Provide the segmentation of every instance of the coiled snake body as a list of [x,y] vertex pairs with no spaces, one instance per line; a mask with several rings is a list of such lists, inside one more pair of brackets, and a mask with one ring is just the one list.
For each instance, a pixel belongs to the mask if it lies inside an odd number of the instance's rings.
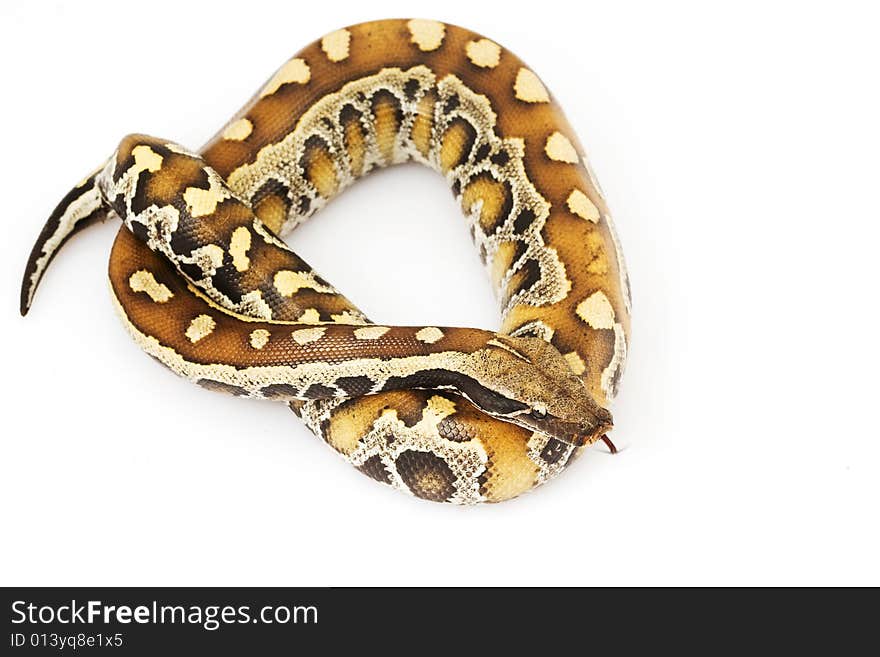
[[[51,215],[28,260],[22,287],[22,313],[26,312],[48,263],[69,236],[112,211],[125,222],[112,248],[109,270],[112,294],[126,327],[142,349],[173,371],[210,389],[287,402],[306,425],[366,475],[426,499],[464,504],[509,499],[551,478],[612,427],[606,406],[616,392],[627,350],[630,301],[622,254],[604,201],[575,135],[539,78],[508,50],[468,30],[429,20],[387,20],[360,24],[328,34],[287,61],[236,116],[197,154],[165,140],[134,134],[124,139],[108,162],[71,191]],[[376,168],[411,160],[421,162],[441,172],[459,200],[502,307],[501,331],[445,327],[392,327],[373,323],[277,238],[310,216],[353,181]]]

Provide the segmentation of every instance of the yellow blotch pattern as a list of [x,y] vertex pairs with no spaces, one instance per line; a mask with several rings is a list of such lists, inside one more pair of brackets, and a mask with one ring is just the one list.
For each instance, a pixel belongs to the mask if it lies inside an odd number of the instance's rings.
[[215,320],[207,314],[201,314],[192,320],[184,335],[193,343],[195,343],[211,334],[216,326]]
[[426,52],[435,50],[441,46],[445,35],[445,25],[437,21],[420,19],[413,19],[407,22],[407,26],[411,35],[411,41],[419,47],[419,49]]
[[524,68],[520,68],[514,84],[514,89],[515,97],[522,101],[530,103],[544,103],[549,102],[549,95],[543,84],[535,73],[528,69]]
[[594,223],[598,223],[600,216],[600,212],[593,202],[580,190],[574,189],[569,195],[566,202],[570,211],[580,217]]
[[152,272],[145,270],[140,270],[133,273],[129,279],[129,285],[133,292],[146,292],[151,299],[157,303],[165,303],[174,296],[168,287],[156,280]]
[[348,58],[351,38],[351,33],[346,29],[340,29],[324,36],[321,41],[321,47],[328,59],[332,62],[339,62]]
[[500,62],[501,49],[499,45],[488,39],[483,38],[477,41],[470,41],[466,46],[466,53],[470,61],[476,66],[483,68],[495,68]]
[[224,130],[222,134],[223,139],[230,141],[241,141],[247,138],[251,133],[253,129],[253,124],[246,118],[241,118],[229,124]]
[[605,294],[601,290],[595,292],[579,303],[575,310],[576,314],[591,327],[595,329],[613,329],[615,314],[610,302]]
[[261,97],[269,96],[277,91],[282,85],[292,83],[305,84],[309,82],[311,74],[310,68],[303,58],[295,58],[290,60],[279,69],[262,90]]

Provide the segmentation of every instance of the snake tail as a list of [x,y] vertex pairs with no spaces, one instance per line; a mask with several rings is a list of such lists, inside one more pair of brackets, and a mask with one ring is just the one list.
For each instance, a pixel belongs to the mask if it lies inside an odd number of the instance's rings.
[[20,293],[20,314],[25,317],[32,305],[35,293],[49,265],[62,247],[72,236],[85,228],[106,218],[109,207],[104,201],[98,188],[97,179],[99,171],[96,171],[80,182],[64,196],[50,215],[43,227],[29,255],[23,276]]

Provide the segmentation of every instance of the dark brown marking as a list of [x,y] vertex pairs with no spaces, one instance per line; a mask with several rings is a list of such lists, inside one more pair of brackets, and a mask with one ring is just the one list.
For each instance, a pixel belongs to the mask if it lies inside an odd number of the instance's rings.
[[514,222],[514,231],[518,234],[523,235],[531,224],[535,220],[536,216],[534,212],[528,209],[521,210]]
[[438,423],[437,430],[441,437],[452,442],[466,442],[471,440],[476,437],[476,433],[472,427],[472,423],[462,422],[460,417],[456,417],[457,414],[446,417]]
[[502,150],[491,156],[491,161],[498,166],[502,166],[506,165],[510,158],[509,154],[506,151]]
[[407,427],[413,427],[423,419],[424,403],[413,395],[407,395],[406,399],[399,399],[393,407],[396,412],[397,418]]
[[420,88],[420,83],[418,79],[412,78],[405,83],[404,88],[404,93],[407,99],[411,101],[415,99]]
[[468,376],[455,371],[440,369],[428,369],[403,377],[389,377],[382,390],[402,390],[411,388],[434,389],[445,387],[452,387],[460,391],[481,408],[488,411],[504,415],[518,411],[525,410],[528,406],[485,387],[476,380]]
[[201,387],[209,390],[233,395],[234,396],[248,396],[248,391],[238,386],[237,386],[207,379],[202,379],[197,382]]
[[299,396],[299,390],[295,387],[288,384],[272,384],[261,388],[260,393],[268,399],[282,400],[295,398]]
[[308,399],[326,399],[336,397],[336,389],[319,383],[314,383],[304,392],[303,396]]
[[455,475],[444,459],[432,453],[408,450],[400,454],[395,463],[397,472],[413,494],[420,498],[442,502],[447,501],[455,493]]
[[362,396],[369,393],[375,383],[368,376],[361,376],[341,377],[335,381],[335,385],[342,390],[348,395],[352,397]]
[[453,94],[445,101],[443,108],[443,114],[449,114],[460,106],[460,100],[457,95]]
[[554,438],[550,438],[543,449],[540,454],[541,458],[547,463],[551,465],[556,464],[567,452],[570,446],[567,444]]
[[356,467],[358,470],[375,480],[382,483],[390,484],[390,475],[381,459],[377,454],[368,459],[361,465]]

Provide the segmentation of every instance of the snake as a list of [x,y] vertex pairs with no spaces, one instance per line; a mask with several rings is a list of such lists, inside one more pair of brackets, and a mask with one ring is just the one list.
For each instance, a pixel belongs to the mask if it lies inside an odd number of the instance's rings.
[[[64,197],[47,221],[27,261],[21,288],[21,314],[26,314],[49,263],[71,235],[111,215],[123,221],[111,250],[108,272],[112,300],[133,341],[167,369],[210,390],[286,403],[308,428],[369,478],[428,501],[464,504],[509,500],[555,477],[591,445],[608,439],[614,421],[608,408],[618,389],[629,345],[631,294],[623,255],[607,203],[577,136],[542,80],[508,49],[472,31],[434,19],[368,21],[331,32],[288,59],[222,129],[196,152],[168,140],[135,133],[124,138],[110,157]],[[437,326],[392,326],[375,323],[280,239],[360,178],[374,170],[412,160],[438,171],[452,190],[501,308],[499,330]]]

